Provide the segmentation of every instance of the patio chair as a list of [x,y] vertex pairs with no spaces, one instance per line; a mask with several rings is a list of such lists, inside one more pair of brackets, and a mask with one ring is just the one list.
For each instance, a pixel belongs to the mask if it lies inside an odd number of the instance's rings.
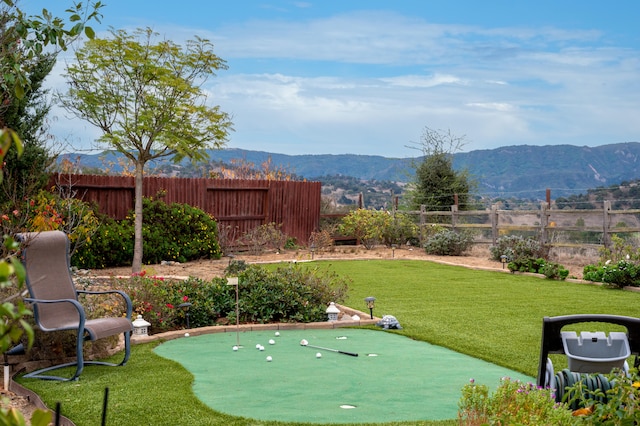
[[[26,284],[30,297],[23,299],[32,305],[36,324],[39,329],[45,332],[65,330],[76,330],[76,361],[48,367],[27,374],[23,377],[65,381],[77,380],[86,365],[91,364],[95,365],[124,366],[130,357],[130,335],[133,328],[131,320],[132,304],[127,294],[119,290],[101,291],[93,291],[77,290],[74,285],[70,271],[69,256],[69,240],[65,233],[58,231],[37,232],[17,234],[17,239],[22,242],[22,261],[26,270]],[[90,295],[116,293],[122,297],[126,305],[126,317],[110,317],[94,319],[87,319],[85,311],[77,297],[82,293]],[[83,351],[83,344],[86,339],[92,341],[124,333],[124,359],[118,364],[96,361],[85,361]],[[75,365],[75,373],[69,378],[46,374],[51,371]]]

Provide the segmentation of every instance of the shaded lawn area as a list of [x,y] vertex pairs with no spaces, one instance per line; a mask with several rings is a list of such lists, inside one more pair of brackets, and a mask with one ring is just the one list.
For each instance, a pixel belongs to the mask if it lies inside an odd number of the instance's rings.
[[[346,305],[365,311],[364,298],[371,295],[377,298],[374,314],[379,317],[385,314],[395,315],[404,329],[395,333],[436,344],[492,362],[535,377],[537,370],[542,322],[542,317],[582,313],[636,316],[640,298],[639,293],[605,289],[597,286],[547,280],[535,277],[496,272],[479,271],[422,261],[397,260],[323,261],[299,264],[304,267],[332,270],[353,280]],[[37,392],[51,408],[58,401],[62,402],[62,411],[79,426],[99,424],[104,387],[110,387],[110,400],[107,424],[114,425],[142,424],[151,425],[298,425],[298,423],[264,422],[223,415],[204,406],[191,392],[192,377],[180,365],[155,355],[152,344],[134,346],[131,362],[124,368],[87,367],[78,382],[63,383],[34,380],[19,380],[22,384]],[[440,425],[457,423],[451,422],[386,423],[386,425]],[[619,329],[598,325],[594,330]],[[557,370],[562,368],[561,361],[553,360]],[[212,392],[225,392],[215,388]]]

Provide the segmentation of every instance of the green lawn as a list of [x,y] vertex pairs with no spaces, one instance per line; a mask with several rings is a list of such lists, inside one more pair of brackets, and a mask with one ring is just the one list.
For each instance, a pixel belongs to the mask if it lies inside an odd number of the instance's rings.
[[[536,377],[542,321],[542,317],[582,313],[597,313],[637,316],[640,294],[580,284],[552,281],[535,277],[496,272],[479,271],[422,261],[376,260],[372,261],[323,261],[301,264],[305,267],[327,268],[352,279],[347,305],[365,311],[364,297],[376,296],[375,316],[395,315],[404,329],[393,332],[444,346]],[[257,425],[295,425],[291,423],[270,423],[226,416],[208,409],[194,397],[190,389],[192,377],[178,365],[153,354],[153,344],[134,346],[131,362],[124,368],[114,368],[105,373],[104,368],[87,368],[78,382],[64,383],[30,380],[21,382],[39,394],[50,407],[61,401],[63,412],[79,426],[99,424],[102,396],[105,386],[111,388],[108,425]],[[390,423],[385,425],[429,424],[457,424],[452,422]],[[598,325],[597,330],[610,329]],[[216,388],[213,392],[225,392]]]

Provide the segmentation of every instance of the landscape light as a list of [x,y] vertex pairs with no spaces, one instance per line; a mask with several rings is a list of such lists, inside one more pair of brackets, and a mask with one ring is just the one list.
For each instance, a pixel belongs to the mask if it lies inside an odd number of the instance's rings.
[[369,296],[364,299],[370,312],[370,318],[373,319],[373,311],[375,303],[376,298],[371,296]]

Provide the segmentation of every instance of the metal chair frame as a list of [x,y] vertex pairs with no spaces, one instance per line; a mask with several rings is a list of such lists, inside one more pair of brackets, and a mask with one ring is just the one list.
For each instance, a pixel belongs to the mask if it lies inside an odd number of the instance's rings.
[[[69,239],[62,231],[46,231],[38,233],[23,233],[16,236],[23,243],[22,260],[26,270],[26,283],[29,294],[24,300],[32,305],[36,324],[40,330],[46,332],[68,330],[76,330],[76,361],[47,367],[28,373],[23,377],[63,381],[77,380],[86,365],[124,366],[130,357],[130,337],[133,326],[131,321],[132,311],[132,302],[127,294],[119,290],[95,291],[77,290],[73,282],[69,261]],[[84,307],[78,300],[78,294],[96,295],[105,294],[117,294],[121,296],[126,306],[126,317],[109,317],[93,319],[87,319]],[[120,334],[124,333],[124,357],[120,363],[85,360],[83,350],[84,342]],[[73,365],[77,368],[71,377],[63,377],[46,373]]]

